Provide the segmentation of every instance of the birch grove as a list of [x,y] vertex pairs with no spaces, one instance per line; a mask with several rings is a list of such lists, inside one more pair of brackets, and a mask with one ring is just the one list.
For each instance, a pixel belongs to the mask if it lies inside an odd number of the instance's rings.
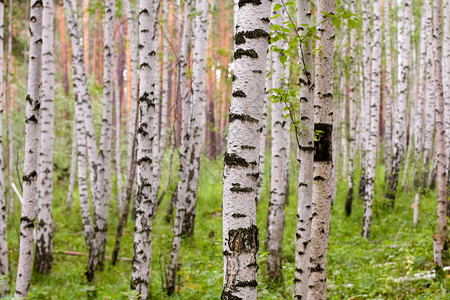
[[0,263],[0,298],[29,299],[156,299],[169,298],[192,299],[303,299],[352,298],[388,299],[445,298],[450,261],[448,251],[450,136],[450,0],[423,1],[309,0],[235,0],[228,2],[213,0],[106,0],[100,1],[0,0],[0,114]]

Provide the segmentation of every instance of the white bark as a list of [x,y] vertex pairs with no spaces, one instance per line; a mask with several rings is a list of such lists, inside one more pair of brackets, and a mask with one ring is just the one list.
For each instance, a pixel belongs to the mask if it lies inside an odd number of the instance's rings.
[[230,110],[228,138],[224,161],[223,198],[223,231],[224,281],[222,299],[256,299],[257,289],[257,272],[258,268],[257,255],[259,246],[258,231],[256,224],[256,188],[258,175],[261,120],[264,94],[264,82],[269,34],[270,1],[263,0],[251,2],[242,1],[239,5],[236,29],[234,59],[233,90]]
[[70,209],[72,202],[73,198],[73,194],[75,186],[76,173],[77,169],[77,130],[76,119],[74,115],[73,129],[72,138],[72,143],[71,158],[70,169],[69,182],[67,198],[66,203],[66,207]]
[[30,14],[30,43],[27,92],[25,118],[25,152],[23,174],[23,198],[22,211],[20,225],[20,235],[19,258],[17,270],[15,297],[20,298],[28,298],[28,292],[31,281],[31,273],[33,257],[34,229],[34,224],[36,216],[37,192],[37,183],[39,135],[40,125],[39,119],[40,109],[41,66],[42,60],[42,15],[43,5],[40,0],[31,0],[30,5],[31,9]]
[[39,198],[38,203],[36,249],[34,264],[34,269],[39,273],[48,273],[51,271],[53,258],[52,254],[53,248],[53,230],[52,213],[53,191],[53,157],[54,135],[54,72],[55,68],[54,63],[54,7],[53,0],[44,0],[43,15],[43,27],[42,35],[43,39],[42,54],[42,82],[41,119],[38,170],[38,192]]
[[[12,38],[12,13],[13,7],[12,0],[9,0],[9,9],[8,18],[9,22],[8,27],[8,45],[6,61],[6,96],[5,98],[6,102],[7,118],[8,140],[8,183],[10,187],[13,182],[13,168],[14,156],[13,141],[12,118],[11,95],[11,68]],[[7,202],[9,207],[8,208],[9,212],[12,213],[14,209],[14,203],[13,192],[11,188],[8,188],[8,198]]]
[[398,66],[398,99],[394,114],[395,120],[393,130],[393,140],[392,167],[387,180],[387,186],[386,197],[391,200],[391,205],[394,206],[399,178],[400,165],[403,160],[405,150],[406,140],[405,127],[406,129],[406,104],[408,89],[408,76],[410,67],[411,33],[411,21],[412,17],[411,6],[411,0],[404,0],[399,2],[399,29],[400,27],[398,38],[399,49]]
[[416,228],[418,224],[419,214],[419,210],[420,196],[418,192],[416,192],[415,195],[414,207],[413,220],[413,227]]
[[120,90],[117,73],[117,51],[115,51],[113,66],[114,96],[115,120],[116,127],[115,125],[115,164],[116,174],[117,200],[117,214],[120,216],[122,200],[122,178],[121,155],[121,115],[120,94]]
[[415,154],[414,165],[414,172],[413,181],[418,182],[417,178],[419,175],[420,161],[422,157],[423,144],[424,136],[423,132],[424,126],[424,122],[423,118],[424,114],[425,92],[425,70],[426,54],[428,45],[426,44],[427,38],[426,34],[427,30],[426,26],[427,22],[425,10],[426,2],[424,2],[422,6],[421,24],[419,49],[419,53],[418,92],[418,96],[414,118],[414,144],[415,148],[414,150]]
[[[299,45],[300,67],[300,121],[299,134],[298,138],[299,148],[298,161],[299,165],[298,190],[298,200],[297,221],[295,239],[295,261],[294,298],[299,299],[307,299],[310,273],[310,261],[311,249],[310,245],[311,231],[313,180],[314,136],[314,69],[312,49],[312,43],[310,39],[305,39],[305,41]],[[297,1],[297,22],[299,24],[299,35],[304,38],[308,33],[307,27],[311,25],[311,9],[309,0]]]
[[[436,115],[436,153],[437,165],[438,187],[437,215],[438,235],[437,239],[441,246],[441,250],[446,245],[447,239],[447,207],[448,203],[447,194],[447,178],[448,174],[445,142],[444,105],[442,66],[442,2],[434,0],[434,19],[433,42],[435,69],[435,79],[436,101],[435,113]],[[441,256],[438,260],[440,262],[439,267],[443,267],[442,260],[442,251],[438,254]]]
[[173,239],[171,249],[171,258],[168,272],[166,277],[167,291],[169,295],[173,293],[175,289],[175,280],[178,267],[178,262],[180,253],[182,229],[183,222],[186,211],[186,203],[183,198],[187,194],[188,165],[188,145],[190,138],[188,131],[189,125],[188,118],[191,102],[188,91],[187,66],[188,54],[191,31],[191,10],[192,0],[186,0],[184,4],[184,21],[183,32],[181,40],[180,55],[180,69],[179,67],[180,76],[179,87],[181,95],[182,112],[181,145],[180,154],[179,181],[177,185],[177,194],[176,211],[173,232]]
[[[427,46],[426,63],[426,82],[425,111],[424,137],[423,152],[423,165],[422,180],[421,185],[423,189],[428,185],[428,179],[431,167],[431,157],[434,122],[435,107],[434,109],[435,101],[435,89],[434,72],[433,51]],[[425,5],[426,23],[426,30],[423,36],[427,38],[426,46],[432,43],[431,36],[432,38],[432,4],[428,0]]]
[[[281,254],[284,231],[285,215],[284,205],[288,196],[286,193],[289,189],[289,178],[287,174],[289,163],[290,137],[288,132],[290,128],[290,123],[287,115],[285,99],[283,99],[275,91],[276,102],[272,103],[271,110],[271,132],[272,138],[271,157],[271,190],[267,220],[266,241],[266,249],[268,253],[266,264],[266,274],[271,280],[278,281],[282,280],[281,267]],[[280,61],[281,57],[286,54],[273,50],[272,55],[273,63],[272,88],[279,90],[285,90],[285,83],[288,79],[288,67]],[[287,18],[285,10],[283,6],[277,11],[273,10],[275,5],[282,5],[280,0],[276,0],[272,2],[272,15],[280,14],[278,18],[272,19],[272,24],[282,27]],[[287,49],[287,43],[283,38],[273,44],[278,50]]]
[[384,13],[385,35],[385,58],[386,62],[385,69],[385,83],[386,81],[385,90],[385,177],[386,179],[390,171],[391,164],[392,144],[392,122],[393,118],[392,114],[393,110],[393,101],[392,68],[391,46],[390,23],[390,0],[384,0]]
[[152,126],[155,118],[155,105],[156,101],[154,92],[156,80],[157,57],[157,46],[156,33],[158,21],[157,8],[159,1],[155,0],[141,0],[139,5],[139,55],[140,59],[139,104],[139,120],[137,156],[137,188],[134,245],[134,256],[131,279],[131,288],[138,291],[143,299],[147,299],[150,287],[150,283],[152,252],[151,243],[153,212],[153,208],[156,204],[153,189],[157,188],[151,185],[153,180],[152,159],[153,144],[155,133]]
[[[314,128],[315,131],[321,131],[318,135],[315,145],[314,164],[314,176],[312,209],[311,236],[311,248],[310,267],[311,273],[308,286],[308,299],[326,299],[326,264],[331,204],[331,189],[330,184],[332,167],[332,146],[333,100],[333,63],[334,41],[335,31],[331,20],[322,13],[317,16],[318,37],[317,46],[320,50],[317,55],[315,63]],[[335,0],[319,0],[317,6],[317,11],[334,14],[335,8]]]
[[362,230],[362,235],[364,238],[368,238],[370,234],[370,230],[372,214],[372,208],[375,183],[375,177],[376,157],[378,140],[379,124],[379,115],[381,95],[381,67],[382,53],[381,40],[382,36],[381,31],[381,6],[379,1],[374,1],[373,24],[373,41],[371,46],[372,52],[371,56],[372,66],[370,101],[370,118],[369,145],[368,152],[366,155],[366,174],[365,176],[366,182],[364,198],[364,210]]
[[[445,124],[446,137],[447,161],[447,170],[450,169],[450,104],[450,0],[444,0],[443,5],[443,56],[442,67],[443,77],[444,105],[444,116],[448,116],[444,118]],[[450,191],[450,177],[447,173],[447,190]]]
[[[0,76],[0,146],[0,276],[3,276],[9,273],[8,258],[7,229],[7,206],[5,194],[4,168],[3,155],[3,124],[2,120],[3,114],[3,52],[4,45],[3,43],[4,37],[4,3],[0,1]],[[0,297],[4,296],[9,290],[9,283],[0,286]]]

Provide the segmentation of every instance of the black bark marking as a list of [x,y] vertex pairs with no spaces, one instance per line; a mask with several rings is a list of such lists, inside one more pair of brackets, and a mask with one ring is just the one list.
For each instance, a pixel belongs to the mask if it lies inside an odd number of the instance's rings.
[[36,180],[37,178],[37,173],[34,169],[32,172],[27,175],[24,174],[22,180],[23,178],[23,182],[31,183],[31,182]]
[[239,120],[248,122],[252,122],[254,123],[259,122],[258,120],[248,115],[244,114],[238,114],[230,113],[229,118],[229,123],[234,122],[232,121]]
[[252,4],[256,6],[256,5],[260,5],[263,3],[259,0],[239,0],[238,4],[239,8],[240,8],[247,4]]
[[241,145],[241,149],[253,150],[257,148],[256,147],[247,145]]
[[255,50],[251,49],[249,49],[245,50],[240,48],[236,50],[234,54],[234,59],[236,60],[243,57],[243,56],[247,56],[251,58],[257,59],[258,57],[258,55]]
[[228,246],[231,251],[241,253],[241,252],[252,253],[252,252],[257,253],[259,248],[259,244],[258,229],[256,225],[252,225],[251,227],[245,228],[231,229],[228,234]]
[[238,91],[234,91],[232,94],[233,97],[240,97],[245,98],[246,96],[246,94],[241,90],[236,90]]
[[238,32],[235,36],[235,41],[236,45],[244,44],[246,42],[246,38],[251,39],[266,38],[269,42],[270,38],[270,34],[266,31],[262,29],[254,29],[256,30],[243,32],[244,31]]
[[231,215],[233,216],[231,217],[236,218],[245,218],[247,215],[239,213],[235,213]]
[[317,134],[317,139],[314,143],[315,149],[314,157],[314,161],[332,161],[332,124],[327,124],[315,123],[314,129]]
[[253,191],[253,188],[247,187],[240,187],[242,186],[238,183],[232,183],[233,187],[229,190],[232,192],[241,193],[249,193]]
[[234,153],[228,154],[230,153],[225,153],[224,161],[225,165],[232,166],[237,166],[248,167],[249,165],[249,163],[243,158]]

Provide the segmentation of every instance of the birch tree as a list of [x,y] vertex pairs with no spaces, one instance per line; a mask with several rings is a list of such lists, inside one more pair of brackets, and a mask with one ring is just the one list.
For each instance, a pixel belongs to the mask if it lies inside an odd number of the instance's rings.
[[45,274],[51,272],[53,257],[53,230],[52,213],[53,191],[53,156],[54,134],[54,63],[54,40],[53,36],[54,32],[54,7],[53,0],[44,0],[43,13],[42,35],[43,39],[42,54],[42,82],[41,115],[38,167],[38,202],[36,250],[34,264],[34,268],[37,272]]
[[156,101],[154,91],[156,82],[157,52],[156,28],[158,23],[158,9],[159,1],[155,0],[141,0],[139,4],[139,75],[140,79],[139,84],[139,127],[137,137],[138,141],[137,152],[137,185],[134,248],[134,255],[131,278],[131,289],[138,291],[143,299],[147,299],[149,292],[149,286],[151,271],[152,250],[151,245],[153,212],[153,208],[156,204],[153,189],[157,187],[151,186],[153,173],[152,166],[152,155],[153,143],[155,136],[152,125],[155,117],[155,105]]
[[[447,171],[450,167],[450,119],[448,116],[450,116],[450,0],[444,0],[443,5],[443,56],[442,65],[443,79],[444,101],[444,116],[447,116],[444,120],[445,122],[446,141],[447,157]],[[447,191],[450,191],[450,177],[447,172]]]
[[71,158],[70,168],[69,183],[68,192],[67,196],[66,205],[67,208],[70,208],[72,203],[73,198],[73,194],[75,186],[76,175],[77,165],[77,136],[76,138],[77,131],[76,118],[74,117],[72,133],[72,137]]
[[[3,114],[3,50],[4,46],[3,42],[4,38],[4,3],[0,1],[0,75],[1,73],[0,80],[0,276],[4,276],[9,273],[8,256],[7,229],[7,206],[5,194],[4,165],[3,158],[3,124],[2,120]],[[2,285],[0,287],[0,297],[4,296],[9,290],[8,284]]]
[[330,18],[324,13],[333,15],[335,10],[335,0],[320,0],[317,4],[317,11],[322,12],[317,15],[317,26],[318,40],[317,45],[318,51],[315,63],[314,119],[314,129],[317,134],[317,140],[315,143],[313,197],[312,206],[311,239],[311,251],[310,264],[311,272],[308,285],[308,299],[326,299],[326,262],[330,219],[331,199],[331,188],[330,184],[332,167],[332,147],[333,101],[333,58],[335,30]]
[[[287,194],[289,182],[287,176],[287,167],[291,165],[286,163],[289,159],[290,142],[288,130],[290,129],[290,124],[285,107],[284,100],[275,92],[274,99],[276,99],[272,105],[271,114],[272,143],[271,176],[271,189],[269,206],[267,219],[266,242],[266,249],[268,253],[266,264],[266,274],[271,280],[280,281],[282,276],[281,271],[281,254],[284,231],[285,213],[284,207],[288,194]],[[280,90],[284,90],[288,69],[285,62],[283,64],[282,57],[286,55],[282,52],[287,49],[287,43],[283,38],[273,43],[273,47],[278,50],[272,52],[273,62],[272,87],[275,91]],[[272,22],[273,25],[282,27],[286,17],[286,12],[280,1],[277,0],[272,2],[272,15],[277,17],[273,17]]]
[[[6,94],[5,101],[6,99],[7,119],[8,141],[8,181],[9,187],[13,181],[12,177],[13,171],[14,158],[13,139],[12,120],[11,93],[11,64],[12,42],[12,15],[13,7],[12,0],[9,0],[8,25],[8,44],[6,62]],[[8,198],[7,202],[9,206],[9,212],[13,212],[14,209],[13,192],[11,188],[8,188]]]
[[[442,251],[447,241],[447,207],[448,203],[447,194],[447,178],[448,174],[445,141],[444,107],[444,99],[442,75],[442,2],[435,0],[433,9],[434,15],[433,46],[434,53],[435,71],[436,106],[435,110],[436,118],[436,151],[437,165],[438,187],[437,221],[438,225],[438,238],[441,248],[438,254],[442,255]],[[438,261],[442,262],[442,257]],[[443,265],[438,266],[443,268]]]
[[392,71],[391,40],[391,36],[390,32],[391,28],[390,4],[390,0],[384,0],[384,24],[385,28],[384,32],[385,46],[385,80],[386,84],[385,89],[385,156],[385,179],[389,174],[391,165],[392,143],[392,120],[393,104],[392,75]]
[[399,2],[399,26],[398,43],[399,47],[398,64],[398,99],[396,107],[395,116],[396,116],[393,128],[393,134],[392,141],[393,145],[392,160],[392,167],[389,175],[387,179],[387,186],[386,197],[391,200],[391,205],[394,206],[399,178],[400,167],[405,152],[406,138],[405,131],[406,125],[406,104],[408,89],[408,77],[410,66],[410,60],[411,44],[410,40],[411,36],[411,21],[412,17],[411,4],[411,0],[404,0]]
[[258,229],[256,225],[256,189],[259,160],[260,132],[264,92],[264,82],[269,34],[270,1],[243,1],[239,3],[235,40],[233,85],[229,119],[229,130],[224,161],[223,198],[223,233],[224,279],[222,299],[256,299],[257,287],[257,254],[259,246]]
[[364,210],[362,232],[363,237],[368,238],[370,233],[370,229],[372,214],[372,208],[375,183],[375,173],[377,146],[378,142],[379,122],[379,115],[381,95],[381,61],[382,57],[381,38],[381,6],[379,1],[374,1],[373,22],[373,39],[371,47],[372,51],[371,57],[372,63],[371,85],[370,102],[370,126],[369,145],[366,163],[366,183],[364,199]]
[[[298,139],[299,145],[298,164],[299,162],[298,196],[297,224],[295,238],[295,261],[294,298],[299,299],[307,299],[310,274],[311,270],[309,264],[311,253],[310,240],[311,242],[311,231],[313,180],[314,138],[314,68],[311,39],[306,38],[299,46],[300,66],[300,76],[299,80],[300,88],[300,118],[302,121]],[[309,0],[297,1],[297,22],[299,25],[299,35],[305,38],[308,34],[308,28],[311,24],[311,9]]]
[[28,76],[25,118],[25,152],[23,174],[23,197],[22,210],[20,222],[20,234],[19,257],[17,272],[15,297],[20,298],[28,298],[28,292],[31,281],[31,273],[33,257],[34,230],[36,214],[37,194],[38,155],[40,123],[39,118],[41,102],[40,99],[41,75],[42,51],[42,17],[43,3],[39,0],[31,0],[30,5],[30,23],[29,27],[30,35],[30,42]]

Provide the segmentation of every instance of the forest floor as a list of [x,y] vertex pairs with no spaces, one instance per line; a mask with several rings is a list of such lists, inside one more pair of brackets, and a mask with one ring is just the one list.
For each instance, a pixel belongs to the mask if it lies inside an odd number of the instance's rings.
[[[352,216],[348,217],[343,213],[347,190],[347,181],[339,177],[336,200],[332,208],[331,227],[328,254],[328,299],[450,299],[450,280],[449,275],[439,280],[426,279],[396,282],[396,279],[433,269],[433,236],[436,226],[436,195],[434,191],[421,198],[419,224],[416,230],[412,227],[414,193],[401,191],[393,208],[389,207],[384,197],[384,168],[380,167],[377,171],[375,196],[373,209],[374,213],[370,240],[360,237],[364,201],[355,197]],[[33,274],[29,299],[132,299],[133,295],[129,291],[131,261],[121,261],[113,268],[108,259],[103,271],[97,273],[93,285],[87,284],[84,274],[87,257],[61,254],[65,251],[87,253],[84,241],[79,204],[75,199],[70,211],[65,208],[67,185],[66,181],[56,181],[55,186],[54,214],[55,226],[53,272],[49,275]],[[194,238],[182,240],[181,268],[178,274],[179,287],[171,299],[219,299],[223,282],[222,231],[221,207],[222,203],[222,178],[223,160],[211,161],[204,159],[201,175]],[[258,210],[258,222],[260,241],[259,259],[260,271],[258,291],[259,299],[290,299],[293,291],[294,259],[294,239],[297,209],[296,178],[293,170],[291,177],[291,189],[289,202],[286,206],[286,225],[283,249],[283,284],[274,284],[264,280],[264,263],[266,256],[264,245],[268,202],[270,193],[268,180],[264,181],[261,201]],[[163,290],[163,277],[170,258],[171,232],[172,224],[165,220],[166,211],[177,180],[175,169],[169,191],[158,210],[153,226],[152,299],[168,299]],[[20,214],[18,208],[8,223],[8,236],[12,278],[15,279],[18,255],[18,245]],[[130,219],[125,230],[120,255],[129,258],[133,256],[133,223]],[[115,208],[110,210],[107,255],[111,255],[116,233],[117,217]],[[266,163],[266,180],[270,170]],[[447,256],[444,264],[449,266],[450,260]],[[357,188],[359,174],[355,176]]]

